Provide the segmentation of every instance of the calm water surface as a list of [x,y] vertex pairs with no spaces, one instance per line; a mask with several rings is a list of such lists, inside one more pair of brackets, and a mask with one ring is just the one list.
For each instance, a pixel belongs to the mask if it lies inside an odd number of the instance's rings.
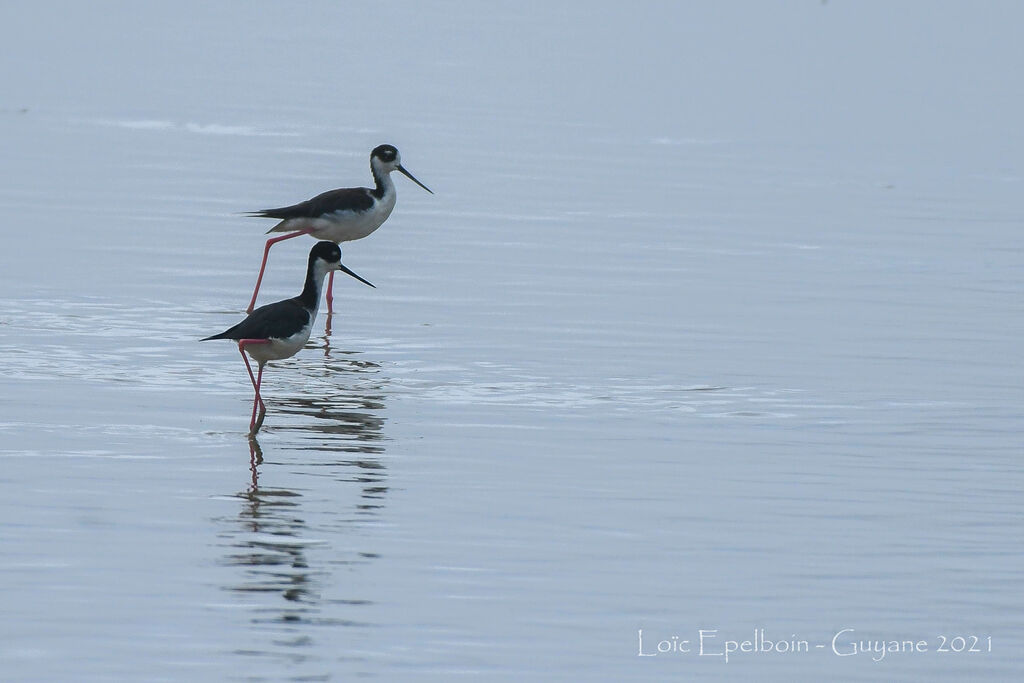
[[[779,680],[1010,680],[1023,676],[1022,470],[1024,298],[1019,70],[1019,5],[797,3],[622,7],[426,5],[108,5],[100,16],[88,8],[6,7],[0,121],[4,247],[0,256],[0,668],[3,680]],[[332,187],[368,183],[368,150],[387,140],[435,197],[397,176],[398,208],[371,238],[343,245],[346,263],[379,288],[339,280],[329,332],[322,316],[305,351],[266,370],[268,416],[256,442],[246,440],[252,389],[233,345],[195,341],[239,320],[254,281],[267,224],[238,213],[297,201]],[[275,246],[260,301],[296,294],[311,239]],[[927,652],[838,656],[831,642],[845,655],[860,641],[926,641]],[[714,653],[754,638],[807,644],[808,652]],[[937,652],[959,635],[981,652]],[[686,639],[693,651],[640,657]]]

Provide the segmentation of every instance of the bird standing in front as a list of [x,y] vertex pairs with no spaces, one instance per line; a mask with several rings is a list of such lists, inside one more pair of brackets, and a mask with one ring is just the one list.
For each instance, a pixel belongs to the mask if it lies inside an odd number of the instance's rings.
[[[370,156],[370,165],[375,184],[374,188],[357,187],[332,190],[295,205],[252,212],[246,215],[257,217],[275,218],[281,221],[267,232],[287,232],[291,234],[267,240],[256,285],[246,313],[253,311],[271,247],[275,243],[307,234],[317,239],[338,243],[364,238],[373,232],[388,218],[396,203],[396,191],[389,174],[396,169],[428,192],[433,193],[402,166],[398,149],[385,143],[373,149]],[[333,271],[326,294],[329,314],[332,310]]]
[[[262,425],[267,409],[259,393],[264,366],[268,361],[288,358],[296,354],[308,341],[318,309],[321,289],[325,275],[339,270],[372,287],[371,283],[356,274],[341,263],[342,252],[338,245],[330,241],[320,241],[310,250],[304,288],[298,296],[260,307],[252,312],[241,322],[221,333],[200,340],[230,339],[237,342],[255,391],[250,431],[250,436],[254,435]],[[254,375],[246,353],[258,363],[258,372]]]

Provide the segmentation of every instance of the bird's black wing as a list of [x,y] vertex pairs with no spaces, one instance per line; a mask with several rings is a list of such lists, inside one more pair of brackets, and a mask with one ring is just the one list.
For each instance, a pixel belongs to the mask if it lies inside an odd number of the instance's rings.
[[256,309],[246,318],[238,324],[219,334],[202,339],[201,341],[220,339],[240,340],[245,339],[277,339],[286,338],[298,332],[310,322],[310,314],[297,297],[262,306]]
[[373,198],[368,188],[345,188],[328,191],[305,201],[291,206],[262,210],[248,213],[248,216],[274,218],[284,220],[296,218],[313,218],[339,211],[364,211],[370,209],[373,205]]

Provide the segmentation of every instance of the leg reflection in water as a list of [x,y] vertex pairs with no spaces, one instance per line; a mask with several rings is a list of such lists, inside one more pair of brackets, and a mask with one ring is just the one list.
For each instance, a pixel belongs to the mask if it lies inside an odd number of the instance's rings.
[[222,565],[234,568],[223,587],[239,597],[252,625],[251,637],[256,640],[242,655],[262,658],[280,656],[291,662],[303,661],[311,643],[325,637],[324,625],[361,628],[372,625],[377,584],[368,569],[379,559],[378,523],[389,498],[389,474],[384,457],[387,441],[385,434],[387,381],[379,364],[334,348],[320,361],[296,363],[295,382],[271,406],[283,419],[261,437],[248,440],[249,465],[244,489],[230,495],[240,503],[236,513],[216,519]]

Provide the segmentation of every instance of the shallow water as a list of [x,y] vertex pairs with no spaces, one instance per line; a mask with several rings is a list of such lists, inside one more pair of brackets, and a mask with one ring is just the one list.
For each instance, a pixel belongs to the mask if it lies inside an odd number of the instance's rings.
[[[1024,674],[1021,575],[1022,257],[1018,67],[1019,6],[831,3],[593,9],[566,4],[483,11],[467,5],[281,6],[109,5],[102,21],[87,8],[5,7],[5,98],[0,109],[6,249],[0,255],[0,593],[0,666],[4,680],[656,680],[696,677],[729,680],[1011,680]],[[367,151],[387,140],[435,197],[399,177],[396,212],[371,238],[343,245],[346,264],[379,288],[338,279],[329,334],[322,316],[306,351],[266,370],[268,416],[255,444],[246,439],[252,389],[233,345],[196,340],[234,324],[249,299],[267,225],[239,212],[297,201],[331,187],[367,183]],[[260,297],[265,303],[297,292],[311,239],[275,246]],[[808,652],[715,654],[763,629],[762,641],[808,641]],[[928,652],[847,655],[851,641],[925,640]],[[977,652],[937,652],[955,636],[977,637]],[[695,651],[641,657],[685,639]]]

